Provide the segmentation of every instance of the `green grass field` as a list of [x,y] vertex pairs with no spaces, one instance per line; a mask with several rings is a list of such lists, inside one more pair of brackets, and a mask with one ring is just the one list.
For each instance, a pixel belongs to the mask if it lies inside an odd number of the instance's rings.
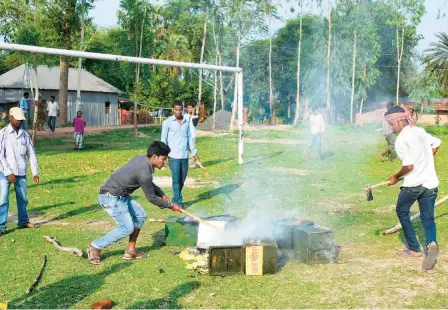
[[[177,255],[181,248],[164,246],[164,224],[146,222],[139,239],[138,247],[150,255],[149,259],[130,262],[121,260],[126,240],[108,248],[102,253],[103,264],[95,267],[86,259],[59,252],[42,238],[44,234],[56,237],[63,246],[78,247],[84,251],[91,241],[111,229],[115,225],[97,203],[98,189],[112,172],[134,156],[145,154],[147,145],[159,136],[159,127],[141,129],[149,138],[133,138],[128,130],[117,130],[85,138],[86,149],[80,152],[73,150],[72,137],[39,140],[37,144],[41,184],[35,187],[29,178],[29,212],[33,222],[47,222],[37,229],[17,230],[15,219],[16,214],[15,197],[11,194],[9,233],[0,238],[0,302],[9,302],[9,308],[88,308],[98,299],[111,298],[116,308],[426,308],[446,308],[448,304],[446,281],[448,270],[447,238],[448,228],[447,203],[436,209],[438,236],[441,250],[436,269],[426,272],[421,271],[422,258],[401,257],[397,251],[403,247],[403,236],[401,232],[385,238],[381,232],[397,223],[394,207],[399,186],[374,189],[374,201],[366,202],[364,186],[385,180],[401,167],[398,158],[391,163],[381,163],[377,155],[386,145],[381,133],[370,130],[355,131],[347,127],[331,128],[325,139],[324,151],[327,156],[324,160],[301,161],[306,148],[307,134],[301,130],[256,130],[245,132],[245,166],[237,166],[237,135],[206,136],[198,138],[199,156],[211,175],[207,178],[199,168],[189,172],[189,178],[194,179],[197,186],[184,188],[183,194],[190,212],[205,215],[228,213],[242,218],[249,212],[270,215],[294,214],[313,219],[316,223],[332,228],[336,235],[336,243],[343,246],[337,264],[308,266],[290,259],[277,274],[258,277],[241,276],[211,277],[185,268],[185,264]],[[439,198],[448,195],[448,135],[439,135],[443,142],[436,161],[440,181]],[[148,217],[165,219],[174,213],[169,210],[162,210],[146,202],[140,189],[134,195],[147,211]],[[28,295],[24,292],[34,279],[42,263],[43,254],[47,255],[48,263],[42,279],[34,293]],[[415,225],[420,241],[425,242],[421,226],[417,221]],[[170,177],[169,170],[159,170],[155,176]],[[162,187],[171,196],[170,187]]]

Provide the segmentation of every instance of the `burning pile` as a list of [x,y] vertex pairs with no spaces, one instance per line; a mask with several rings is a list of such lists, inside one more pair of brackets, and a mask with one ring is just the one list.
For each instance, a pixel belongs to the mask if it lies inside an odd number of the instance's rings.
[[[211,275],[229,275],[236,274],[257,275],[277,273],[278,257],[282,254],[279,250],[287,252],[290,259],[298,260],[303,263],[314,264],[330,263],[336,261],[338,254],[338,250],[334,245],[334,233],[329,229],[314,225],[312,221],[289,219],[278,219],[263,223],[259,223],[263,231],[257,231],[257,227],[245,225],[244,221],[238,221],[235,217],[227,215],[205,218],[218,228],[211,228],[188,217],[182,218],[170,217],[166,224],[166,245],[194,246],[198,247],[190,251],[208,255],[208,260],[200,258],[203,268],[207,268]],[[184,257],[188,257],[184,252]],[[192,261],[195,257],[190,257]]]

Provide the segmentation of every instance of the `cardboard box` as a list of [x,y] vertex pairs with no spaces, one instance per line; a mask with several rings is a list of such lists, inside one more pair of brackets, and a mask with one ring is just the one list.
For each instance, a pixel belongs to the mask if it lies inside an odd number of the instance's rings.
[[246,266],[245,271],[246,275],[255,275],[274,274],[277,272],[278,256],[278,250],[277,245],[275,241],[257,241],[259,242],[248,241],[245,247],[246,251]]

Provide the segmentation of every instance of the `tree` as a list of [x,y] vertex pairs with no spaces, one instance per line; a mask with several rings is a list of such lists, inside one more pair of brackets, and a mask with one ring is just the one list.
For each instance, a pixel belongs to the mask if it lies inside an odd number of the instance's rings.
[[[163,43],[163,48],[159,55],[159,59],[169,60],[173,61],[186,62],[190,61],[192,56],[188,44],[188,40],[185,36],[178,34],[170,34]],[[167,71],[174,76],[178,76],[181,72],[180,68],[172,66],[167,68]]]
[[439,32],[441,33],[435,34],[438,39],[438,42],[431,42],[430,44],[431,48],[426,51],[427,54],[425,58],[426,70],[430,73],[432,77],[441,82],[442,88],[445,96],[448,96],[448,32]]
[[300,84],[301,62],[301,52],[302,48],[303,26],[303,1],[305,0],[300,0],[300,10],[299,17],[300,21],[299,32],[299,37],[297,51],[297,67],[296,100],[296,108],[295,113],[294,124],[297,124],[299,120],[300,114]]

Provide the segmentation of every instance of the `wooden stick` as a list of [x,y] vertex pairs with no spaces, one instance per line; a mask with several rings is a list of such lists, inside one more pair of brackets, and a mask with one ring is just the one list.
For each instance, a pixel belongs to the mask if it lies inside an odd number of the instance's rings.
[[196,161],[196,162],[201,169],[205,172],[206,176],[209,176],[209,174],[205,167],[204,167],[198,157]]
[[186,214],[197,221],[204,224],[209,226],[210,227],[217,229],[217,227],[209,222],[201,219],[201,218],[198,217],[194,215],[183,209],[181,209],[182,213],[185,213]]
[[38,274],[31,285],[27,288],[26,293],[26,294],[30,294],[36,286],[40,280],[42,276],[43,272],[47,262],[47,257],[44,253],[43,259],[43,263],[41,268]]
[[160,219],[155,219],[149,218],[151,219],[146,219],[147,222],[153,222],[164,223],[167,221]]
[[59,245],[56,239],[57,238],[52,238],[49,236],[43,236],[45,240],[53,244],[59,251],[66,252],[70,252],[80,257],[82,257],[83,253],[80,249],[71,247],[63,247]]
[[[402,227],[400,223],[397,223],[395,226],[387,230],[382,234],[385,235],[389,235],[394,233],[402,229]],[[434,207],[436,207],[441,204],[448,200],[448,195],[443,198],[439,200],[436,202]],[[410,220],[413,221],[419,217],[420,216],[420,212],[415,214],[411,217],[410,216]]]
[[[378,187],[384,186],[389,184],[389,180],[382,182],[372,185],[369,185],[365,187],[365,190],[368,191],[374,189]],[[403,179],[402,177],[397,180],[401,181],[403,180]]]

